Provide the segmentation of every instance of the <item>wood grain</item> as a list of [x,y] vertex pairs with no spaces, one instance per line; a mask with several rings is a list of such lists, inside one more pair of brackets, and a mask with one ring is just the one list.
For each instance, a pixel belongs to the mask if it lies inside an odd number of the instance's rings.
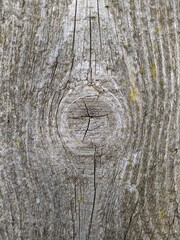
[[180,101],[180,30],[179,26],[180,16],[180,0],[174,0],[51,0],[21,0],[11,1],[5,0],[0,3],[1,8],[0,41],[1,70],[0,93],[1,154],[0,167],[0,240],[88,240],[92,239],[115,240],[172,240],[179,239],[180,233]]

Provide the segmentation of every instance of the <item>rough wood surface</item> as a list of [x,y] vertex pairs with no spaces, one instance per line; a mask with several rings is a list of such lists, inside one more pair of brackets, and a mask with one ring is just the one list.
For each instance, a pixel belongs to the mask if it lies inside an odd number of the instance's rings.
[[0,96],[1,152],[0,171],[0,240],[94,240],[98,239],[107,240],[178,240],[180,235],[180,45],[180,0],[13,0],[2,0],[0,4],[1,13],[0,24],[1,83]]

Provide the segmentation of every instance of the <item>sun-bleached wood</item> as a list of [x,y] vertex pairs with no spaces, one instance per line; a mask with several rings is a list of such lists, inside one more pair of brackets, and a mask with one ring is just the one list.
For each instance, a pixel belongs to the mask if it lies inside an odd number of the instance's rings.
[[179,27],[180,15],[180,0],[23,0],[10,1],[3,0],[0,4],[1,13],[0,22],[0,56],[1,64],[0,97],[1,153],[0,168],[0,240],[114,240],[178,240],[180,235],[180,47],[180,31]]

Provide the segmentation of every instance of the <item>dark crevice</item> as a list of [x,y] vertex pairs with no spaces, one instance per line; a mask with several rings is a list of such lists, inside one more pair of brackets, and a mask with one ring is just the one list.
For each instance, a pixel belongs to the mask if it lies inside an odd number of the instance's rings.
[[99,32],[100,44],[100,48],[102,52],[102,43],[101,34],[101,30],[100,17],[99,3],[99,0],[97,0],[97,6],[98,18]]
[[75,44],[76,30],[77,15],[77,0],[76,1],[75,6],[74,21],[73,37],[72,44],[72,60],[70,70],[69,79],[70,77],[73,69],[75,56],[74,50]]
[[83,101],[84,104],[87,112],[87,116],[90,117],[89,111],[87,106],[85,102]]
[[88,116],[84,115],[79,117],[69,117],[69,119],[76,119],[89,118],[98,118],[107,116],[108,118],[108,114],[103,114],[105,115],[94,116],[90,116],[92,115]]
[[85,138],[89,129],[90,123],[91,118],[88,119],[88,124],[86,130],[82,141],[84,141]]
[[124,236],[124,240],[126,240],[131,227],[133,219],[134,216],[137,208],[138,202],[137,202],[131,215],[129,221],[128,225],[127,230]]
[[76,1],[75,6],[75,10],[74,23],[73,37],[72,48],[72,53],[74,53],[75,40],[76,32],[76,28],[77,14],[77,0]]
[[94,189],[93,204],[91,214],[89,226],[87,240],[89,240],[91,232],[93,218],[95,206],[96,198],[96,148],[95,146],[94,159]]
[[90,12],[89,25],[89,31],[90,45],[90,50],[89,50],[90,52],[89,55],[90,53],[89,58],[89,65],[90,79],[90,84],[92,84],[92,31],[91,16],[91,10],[90,8]]

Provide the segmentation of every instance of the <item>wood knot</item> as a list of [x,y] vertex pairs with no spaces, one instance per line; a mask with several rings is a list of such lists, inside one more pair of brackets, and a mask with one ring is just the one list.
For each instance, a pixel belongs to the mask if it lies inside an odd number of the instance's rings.
[[121,142],[122,129],[126,128],[125,127],[124,109],[120,102],[111,94],[107,92],[99,93],[96,89],[91,86],[87,86],[85,87],[80,87],[73,91],[70,91],[62,101],[58,111],[58,131],[64,146],[66,147],[68,151],[72,152],[77,155],[80,156],[94,155],[94,150],[95,148],[103,154],[115,149]]
[[106,103],[99,99],[94,97],[85,97],[87,98],[82,98],[74,102],[68,109],[67,113],[68,125],[72,135],[75,139],[79,141],[93,143],[91,142],[97,143],[105,138],[108,133],[109,130],[110,132],[110,125],[109,121],[110,117],[112,118],[113,113],[109,106]]

